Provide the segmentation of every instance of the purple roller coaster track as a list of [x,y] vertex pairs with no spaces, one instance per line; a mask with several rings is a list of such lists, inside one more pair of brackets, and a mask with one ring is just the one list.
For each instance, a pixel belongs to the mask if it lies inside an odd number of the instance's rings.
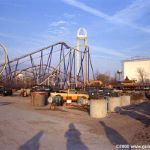
[[[88,46],[84,52],[80,51],[81,55],[81,62],[80,69],[78,74],[76,74],[76,51],[80,52],[78,50],[69,46],[65,43],[64,42],[60,42],[43,48],[32,52],[20,57],[11,60],[10,61],[8,57],[8,64],[0,78],[0,83],[6,86],[10,86],[15,88],[18,84],[20,82],[22,86],[31,86],[35,84],[45,84],[50,85],[56,87],[64,87],[68,88],[71,87],[84,86],[84,67],[83,62],[86,52],[87,62],[88,78],[87,80],[93,79],[94,77],[93,69],[90,55],[89,48]],[[0,65],[1,67],[3,64]]]

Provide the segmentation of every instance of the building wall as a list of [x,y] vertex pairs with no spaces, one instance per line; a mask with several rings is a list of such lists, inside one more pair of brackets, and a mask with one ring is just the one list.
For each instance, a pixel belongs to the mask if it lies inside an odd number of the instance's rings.
[[148,60],[127,60],[123,62],[123,77],[124,79],[127,75],[129,79],[135,80],[139,81],[139,76],[138,71],[137,73],[138,68],[143,68],[146,74],[146,78],[149,79],[150,79],[150,59],[146,59]]

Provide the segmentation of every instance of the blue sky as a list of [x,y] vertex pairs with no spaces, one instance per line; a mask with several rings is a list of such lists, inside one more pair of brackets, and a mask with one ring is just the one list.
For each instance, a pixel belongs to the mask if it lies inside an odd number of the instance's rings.
[[121,61],[125,59],[137,56],[146,57],[150,56],[150,0],[0,0],[0,4],[1,8],[0,13],[0,41],[7,47],[10,58],[13,58],[54,43],[60,41],[64,41],[72,46],[76,46],[76,32],[79,27],[83,27],[87,29],[88,35],[88,42],[90,49],[94,70],[102,72],[112,73],[121,68]]

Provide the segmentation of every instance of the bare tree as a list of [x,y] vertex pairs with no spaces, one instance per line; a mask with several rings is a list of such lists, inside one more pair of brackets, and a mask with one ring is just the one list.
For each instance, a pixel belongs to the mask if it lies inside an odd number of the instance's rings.
[[118,83],[117,78],[117,74],[116,73],[112,76],[111,77],[109,73],[100,73],[97,71],[95,75],[96,79],[96,80],[101,81],[104,86],[113,85],[119,84]]
[[106,85],[110,84],[111,80],[111,78],[109,74],[105,73],[101,73],[97,72],[95,76],[96,76],[96,80],[98,80],[102,82],[104,84],[102,85]]
[[113,77],[110,78],[110,84],[115,85],[119,84],[118,83],[117,77],[117,73],[115,73]]
[[145,83],[147,75],[144,69],[145,68],[138,68],[137,71],[139,78],[139,79],[142,84]]
[[99,73],[98,75],[97,73],[96,79],[102,81],[103,84],[105,85],[109,83],[109,76],[107,74],[103,74]]

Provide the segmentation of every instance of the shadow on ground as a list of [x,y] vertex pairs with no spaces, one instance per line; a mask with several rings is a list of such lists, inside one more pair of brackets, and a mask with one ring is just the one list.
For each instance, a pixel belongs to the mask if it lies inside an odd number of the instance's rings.
[[133,106],[125,107],[125,108],[121,110],[120,114],[123,115],[127,115],[134,119],[138,120],[139,121],[145,125],[147,128],[150,124],[150,116],[149,111],[150,113],[149,109],[150,111],[150,103],[144,103],[138,106]]
[[106,135],[110,142],[112,144],[116,146],[117,145],[124,145],[128,144],[128,143],[121,134],[120,135],[117,131],[110,127],[105,124],[104,122],[100,121],[100,123],[103,127],[105,131]]
[[43,132],[44,131],[41,131],[39,132],[29,140],[21,146],[20,146],[18,150],[39,150],[40,146],[40,143],[39,143],[41,136],[42,138]]
[[0,102],[0,106],[6,106],[4,105],[14,104],[11,102]]
[[66,150],[88,150],[88,148],[82,141],[80,137],[81,135],[80,131],[77,129],[75,127],[73,123],[71,123],[70,125],[69,123],[69,128],[66,132],[64,136],[66,137],[67,141]]
[[134,106],[136,105],[133,105],[125,107],[126,110],[134,110],[137,109],[135,110],[146,115],[149,115],[150,117],[150,110],[149,112],[150,108],[150,101],[146,102],[141,103],[143,104],[138,105]]

